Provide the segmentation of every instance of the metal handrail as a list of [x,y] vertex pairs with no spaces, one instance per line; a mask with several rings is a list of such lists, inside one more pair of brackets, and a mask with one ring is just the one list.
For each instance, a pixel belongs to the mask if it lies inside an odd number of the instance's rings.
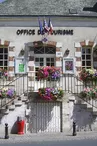
[[[83,91],[84,87],[88,86],[87,85],[79,79],[79,77],[73,74],[63,74],[65,75],[61,75],[60,80],[58,80],[58,87],[61,87],[63,91],[70,93],[73,95],[77,96],[80,99],[86,102],[96,108],[97,108],[97,106],[94,104],[90,102],[86,99],[84,97],[84,99],[80,97],[80,92]],[[28,74],[22,74],[24,75],[19,75],[15,77],[13,81],[11,81],[8,83],[3,85],[1,89],[5,88],[3,87],[8,87],[12,86],[12,88],[14,88],[17,92],[16,91],[16,96],[19,97],[26,92],[27,92],[27,96],[28,94]],[[51,81],[53,80],[48,81],[47,79],[46,83],[44,80],[43,82],[39,81],[35,81],[33,82],[35,83],[31,84],[31,88],[33,84],[33,88],[30,89],[33,89],[33,91],[36,91],[40,88],[38,87],[43,87],[45,84],[45,87],[55,87],[57,85],[56,82],[57,81]],[[11,100],[13,100],[17,98],[13,98],[13,99],[11,99],[4,104],[3,104],[3,100],[1,99],[2,100],[1,103],[2,101],[0,108],[4,107],[2,106],[4,105],[5,106],[11,102]],[[95,101],[96,104],[96,100],[91,98],[91,99]]]
[[6,97],[2,99],[1,97],[0,102],[0,109],[1,109],[5,106],[6,106],[17,98],[20,97],[22,97],[20,96],[26,92],[28,93],[28,82],[27,84],[28,80],[28,75],[26,74],[22,74],[24,75],[15,76],[15,77],[12,81],[8,82],[10,83],[4,82],[8,84],[3,84],[2,88],[0,88],[1,91],[2,89],[8,87],[9,89],[10,86],[15,89],[16,93],[15,97],[14,97],[10,99]]

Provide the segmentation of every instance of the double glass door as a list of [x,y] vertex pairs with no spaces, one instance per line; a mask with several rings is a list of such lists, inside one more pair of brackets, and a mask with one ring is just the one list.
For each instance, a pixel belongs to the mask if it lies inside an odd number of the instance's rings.
[[36,75],[37,77],[37,72],[40,67],[45,66],[55,66],[55,54],[35,54],[34,58],[35,56],[35,67]]

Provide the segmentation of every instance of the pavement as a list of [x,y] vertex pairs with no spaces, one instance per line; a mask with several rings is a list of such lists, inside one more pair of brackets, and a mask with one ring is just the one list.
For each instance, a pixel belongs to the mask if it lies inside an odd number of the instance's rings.
[[33,133],[21,135],[15,134],[9,134],[9,138],[7,139],[5,139],[5,135],[0,134],[0,144],[5,143],[17,143],[24,142],[22,143],[26,142],[24,143],[29,142],[36,142],[51,141],[57,141],[72,140],[76,140],[91,139],[97,139],[97,130],[96,132],[88,131],[90,132],[85,132],[77,133],[77,134],[76,136],[72,136],[72,133]]

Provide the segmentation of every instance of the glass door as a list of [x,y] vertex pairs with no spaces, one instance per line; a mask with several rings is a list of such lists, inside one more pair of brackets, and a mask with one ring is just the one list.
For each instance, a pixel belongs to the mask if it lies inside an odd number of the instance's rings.
[[48,54],[50,55],[46,54],[35,54],[35,64],[36,78],[37,76],[37,72],[40,67],[47,66],[55,66],[55,55],[53,54]]

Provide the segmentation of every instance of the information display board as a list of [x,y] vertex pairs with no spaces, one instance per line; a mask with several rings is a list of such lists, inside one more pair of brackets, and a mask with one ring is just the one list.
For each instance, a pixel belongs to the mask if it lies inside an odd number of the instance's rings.
[[67,73],[74,74],[75,70],[74,62],[74,58],[65,58],[64,56],[63,61],[63,73],[66,74]]
[[18,74],[25,74],[26,72],[26,64],[24,58],[17,57],[16,59],[15,57],[15,73]]

